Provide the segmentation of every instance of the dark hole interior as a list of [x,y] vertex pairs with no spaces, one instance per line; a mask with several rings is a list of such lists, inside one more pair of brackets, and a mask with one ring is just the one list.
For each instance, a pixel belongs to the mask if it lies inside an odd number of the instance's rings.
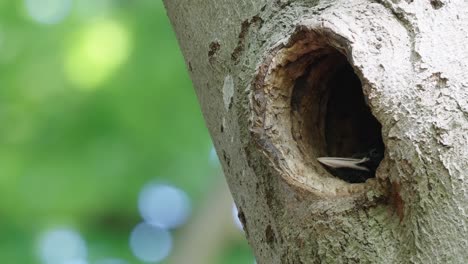
[[372,114],[364,96],[360,80],[344,55],[335,50],[328,49],[321,53],[310,55],[311,62],[302,76],[296,79],[291,102],[291,106],[293,118],[293,137],[297,142],[302,153],[311,159],[316,159],[320,157],[329,157],[363,159],[368,156],[369,160],[359,164],[366,167],[368,171],[352,169],[344,167],[338,168],[324,167],[329,173],[349,183],[363,183],[369,178],[375,177],[375,171],[383,158],[384,146],[381,134],[381,125]]
[[360,81],[349,64],[346,64],[336,72],[330,79],[327,86],[330,90],[330,94],[327,105],[325,130],[326,130],[327,153],[332,156],[345,157],[351,157],[356,154],[365,152],[372,148],[383,144],[381,134],[381,125],[372,114],[365,101]]
[[349,63],[345,63],[332,75],[327,84],[329,91],[329,95],[326,108],[325,131],[326,151],[328,157],[338,157],[362,159],[368,157],[369,161],[362,163],[370,171],[363,171],[354,169],[346,168],[333,169],[327,168],[332,174],[348,182],[353,183],[365,182],[368,178],[375,177],[375,171],[383,158],[384,146],[381,134],[381,125],[372,114],[363,94],[361,83],[359,79],[352,68]]

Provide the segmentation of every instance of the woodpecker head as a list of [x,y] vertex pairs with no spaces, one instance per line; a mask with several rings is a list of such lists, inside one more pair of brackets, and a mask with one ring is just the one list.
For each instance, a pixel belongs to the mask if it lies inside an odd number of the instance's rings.
[[317,159],[328,170],[335,176],[339,178],[348,182],[353,183],[365,182],[369,178],[375,177],[375,172],[378,166],[383,158],[383,150],[377,149],[372,149],[363,155],[353,155],[357,157],[348,158],[334,157],[321,157]]

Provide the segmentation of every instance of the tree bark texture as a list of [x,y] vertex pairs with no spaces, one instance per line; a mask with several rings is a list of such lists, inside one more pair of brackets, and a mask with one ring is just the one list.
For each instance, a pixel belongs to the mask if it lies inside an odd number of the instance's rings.
[[[219,156],[249,242],[255,253],[258,263],[468,263],[468,2],[464,0],[275,0],[165,0],[165,5],[175,30],[201,105],[205,119]],[[364,182],[350,183],[336,178],[317,162],[317,157],[329,155],[346,156],[379,138],[385,145],[385,156],[374,177]],[[376,117],[378,127],[366,120]],[[349,87],[359,87],[355,92]]]

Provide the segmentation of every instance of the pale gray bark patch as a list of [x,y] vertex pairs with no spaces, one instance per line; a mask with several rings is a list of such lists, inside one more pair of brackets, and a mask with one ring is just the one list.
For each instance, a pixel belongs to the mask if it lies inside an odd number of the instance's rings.
[[[242,215],[246,235],[259,263],[465,263],[468,257],[468,94],[468,2],[461,0],[428,0],[400,1],[386,0],[286,1],[246,0],[166,0],[165,4],[175,29],[209,129],[221,160],[230,189]],[[382,138],[386,147],[386,153],[375,178],[359,184],[350,184],[334,178],[315,161],[326,150],[326,136],[331,134],[320,123],[326,112],[315,104],[292,116],[293,101],[308,94],[293,93],[298,77],[314,59],[314,55],[342,55],[345,59],[334,62],[349,64],[361,82],[365,100],[382,127]],[[331,59],[329,66],[315,71],[317,87],[335,65]],[[317,128],[310,129],[306,122],[317,123]]]
[[226,110],[229,110],[231,106],[235,88],[233,79],[231,75],[227,75],[224,80],[223,89],[223,97],[224,105]]

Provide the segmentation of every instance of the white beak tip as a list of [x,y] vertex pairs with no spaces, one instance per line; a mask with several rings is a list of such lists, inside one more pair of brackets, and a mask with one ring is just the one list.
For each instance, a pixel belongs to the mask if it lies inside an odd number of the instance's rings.
[[369,171],[369,169],[361,165],[364,162],[368,161],[368,158],[359,159],[351,158],[326,157],[320,157],[316,159],[322,164],[330,168],[336,169],[343,168],[358,170],[365,171]]

